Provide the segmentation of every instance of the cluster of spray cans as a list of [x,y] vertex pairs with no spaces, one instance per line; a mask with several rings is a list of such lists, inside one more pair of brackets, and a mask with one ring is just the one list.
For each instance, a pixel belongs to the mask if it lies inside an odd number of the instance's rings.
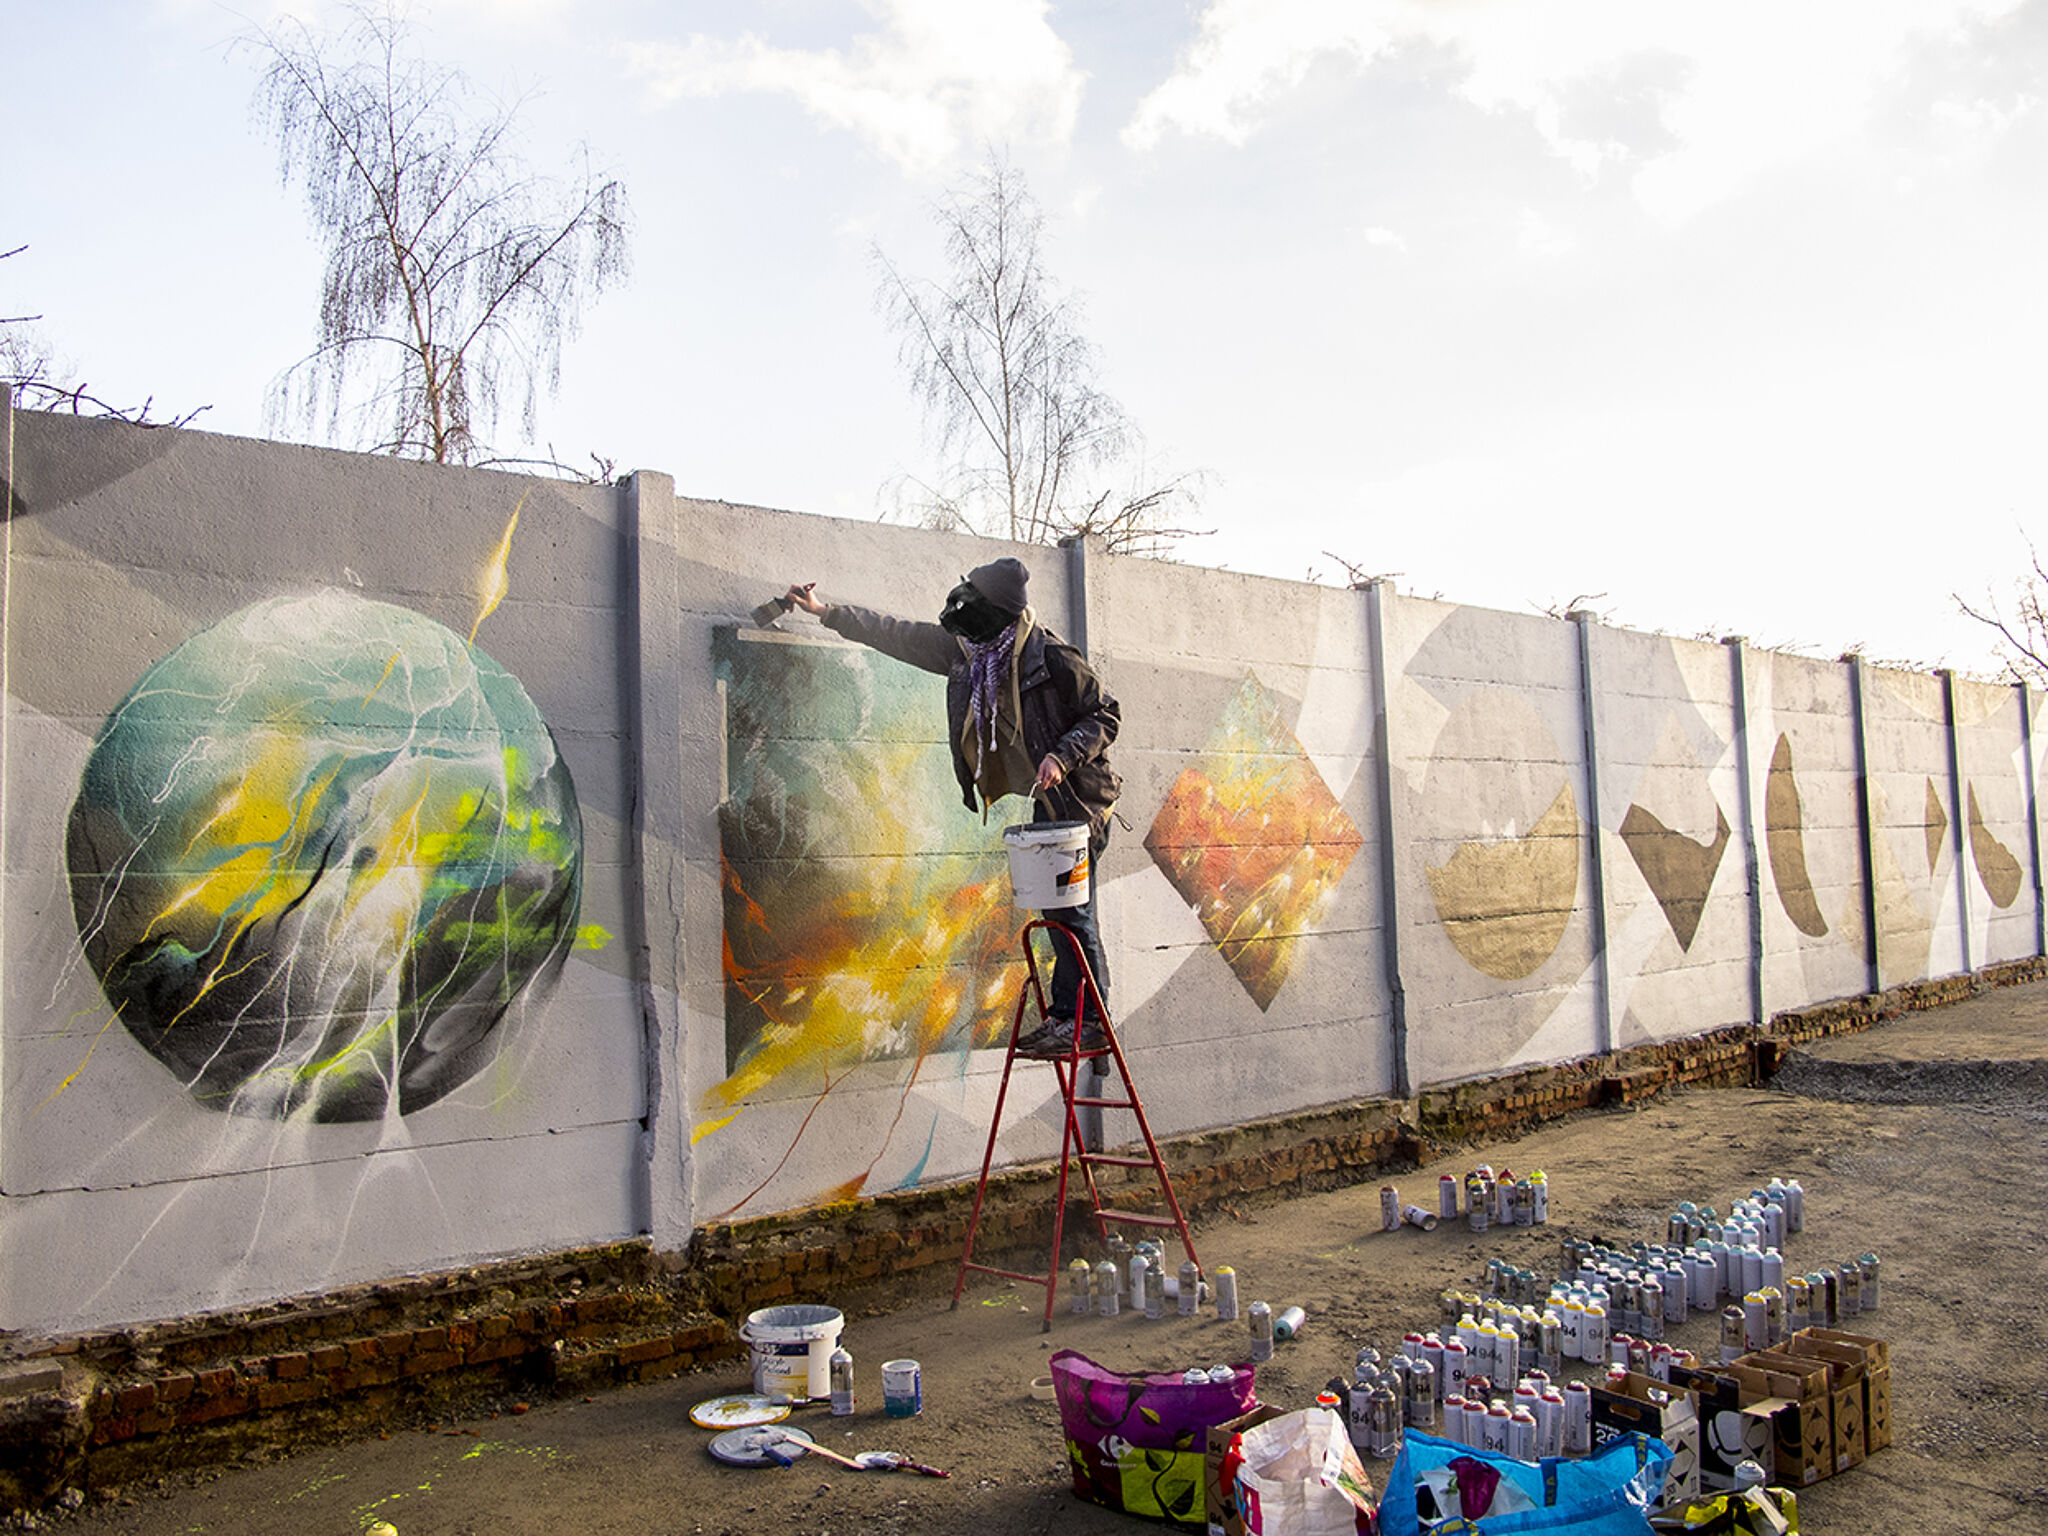
[[[1172,1275],[1160,1243],[1147,1239],[1132,1247],[1118,1235],[1111,1238],[1109,1255],[1093,1266],[1078,1257],[1068,1267],[1068,1290],[1071,1313],[1117,1317],[1125,1305],[1155,1321],[1166,1316],[1169,1310],[1180,1317],[1198,1316],[1203,1301],[1212,1294],[1212,1288],[1192,1259],[1183,1260]],[[1229,1321],[1237,1316],[1236,1272],[1226,1266],[1215,1271],[1213,1291],[1218,1317]]]
[[1560,1383],[1538,1368],[1494,1378],[1468,1368],[1475,1354],[1462,1337],[1408,1334],[1399,1353],[1385,1359],[1370,1346],[1359,1351],[1348,1393],[1348,1422],[1353,1445],[1363,1454],[1386,1459],[1398,1453],[1406,1428],[1437,1432],[1459,1443],[1524,1460],[1590,1452],[1590,1391],[1582,1382]]
[[1519,1177],[1506,1168],[1497,1172],[1488,1164],[1468,1172],[1462,1181],[1448,1172],[1439,1176],[1436,1210],[1414,1203],[1404,1203],[1396,1185],[1383,1185],[1380,1192],[1382,1231],[1394,1231],[1407,1224],[1433,1231],[1440,1221],[1457,1221],[1462,1212],[1472,1231],[1485,1232],[1493,1225],[1526,1227],[1547,1224],[1549,1217],[1549,1185],[1546,1173],[1540,1169]]

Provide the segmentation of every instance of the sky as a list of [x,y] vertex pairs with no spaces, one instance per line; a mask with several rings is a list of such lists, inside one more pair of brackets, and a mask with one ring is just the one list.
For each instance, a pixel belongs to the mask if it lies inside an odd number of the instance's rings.
[[[667,471],[684,494],[860,519],[881,515],[901,481],[943,466],[876,302],[878,252],[912,275],[943,275],[934,205],[998,148],[1044,207],[1047,267],[1081,301],[1105,386],[1145,434],[1147,468],[1202,477],[1189,562],[1296,579],[1385,574],[1403,591],[1527,613],[1584,606],[1628,627],[1993,674],[1991,632],[1957,613],[1952,595],[2009,602],[2041,501],[2048,380],[2048,0],[414,0],[418,49],[519,110],[526,157],[561,171],[583,150],[625,180],[634,213],[633,275],[587,310],[537,434],[558,459]],[[261,57],[236,38],[289,16],[332,26],[332,0],[0,0],[11,146],[0,232],[0,315],[34,314],[44,343],[99,396],[173,412],[208,405],[196,426],[229,434],[327,440],[264,411],[270,384],[314,342],[322,251],[251,104]],[[769,571],[768,587],[829,572]]]

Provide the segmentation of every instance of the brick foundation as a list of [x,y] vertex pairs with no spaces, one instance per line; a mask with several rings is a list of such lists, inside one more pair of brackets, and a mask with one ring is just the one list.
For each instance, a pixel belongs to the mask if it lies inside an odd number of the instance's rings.
[[[750,1311],[787,1301],[823,1301],[852,1313],[951,1292],[972,1207],[973,1184],[954,1184],[699,1229],[686,1253],[659,1256],[642,1240],[346,1289],[230,1312],[59,1338],[9,1339],[0,1358],[0,1511],[41,1506],[69,1487],[99,1488],[235,1458],[251,1447],[349,1435],[520,1396],[575,1394],[666,1376],[743,1353],[735,1329]],[[1720,1086],[1766,1082],[1789,1047],[2048,975],[2048,960],[2035,959],[1782,1014],[1769,1021],[1549,1067],[1426,1088],[1414,1099],[1357,1101],[1181,1137],[1162,1145],[1182,1206],[1192,1215],[1340,1187],[1437,1160],[1455,1146],[1516,1133],[1579,1110],[1637,1101],[1677,1085]],[[1046,1260],[1056,1173],[1043,1164],[993,1178],[984,1203],[976,1259],[1034,1270]],[[1155,1191],[1148,1173],[1124,1178],[1098,1178],[1111,1202],[1138,1206]]]

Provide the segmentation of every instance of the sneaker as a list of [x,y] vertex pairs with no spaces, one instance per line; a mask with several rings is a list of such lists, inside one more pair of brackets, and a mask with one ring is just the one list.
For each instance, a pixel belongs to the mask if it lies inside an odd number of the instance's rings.
[[1042,1024],[1019,1038],[1015,1046],[1015,1054],[1038,1059],[1049,1059],[1069,1054],[1073,1046],[1073,1021],[1051,1015]]

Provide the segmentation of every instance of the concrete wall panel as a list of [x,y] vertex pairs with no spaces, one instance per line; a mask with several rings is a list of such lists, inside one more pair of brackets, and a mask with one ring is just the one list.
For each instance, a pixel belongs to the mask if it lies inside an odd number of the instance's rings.
[[1955,679],[1957,729],[1963,784],[1963,843],[1972,966],[2028,956],[2035,952],[2037,926],[2036,895],[2030,873],[2033,861],[2028,838],[2025,739],[2021,727],[2019,690]]
[[1880,952],[1883,981],[1887,986],[1924,977],[1955,974],[1965,968],[1956,804],[1952,786],[1942,681],[1938,678],[1886,668],[1869,668],[1865,704],[1869,747]]

